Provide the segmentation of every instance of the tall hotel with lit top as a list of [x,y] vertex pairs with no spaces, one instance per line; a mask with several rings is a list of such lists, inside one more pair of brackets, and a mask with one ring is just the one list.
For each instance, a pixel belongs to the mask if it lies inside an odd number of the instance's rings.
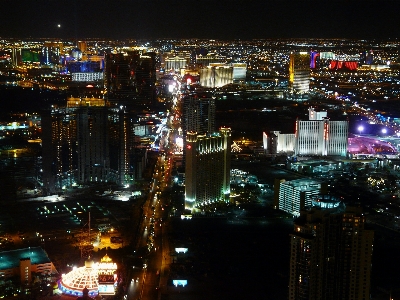
[[188,132],[186,139],[186,155],[185,178],[185,209],[193,211],[200,210],[205,207],[223,202],[228,202],[230,193],[231,137],[231,128],[221,128],[218,132],[207,135],[200,135],[195,132]]
[[181,124],[183,132],[183,145],[184,149],[183,154],[183,168],[186,164],[185,160],[186,154],[185,148],[187,139],[186,140],[187,133],[191,132],[195,132],[200,135],[204,135],[212,133],[216,131],[215,122],[216,107],[215,104],[215,98],[210,95],[206,93],[195,93],[184,96],[182,100],[182,120]]
[[332,121],[327,118],[326,112],[318,112],[311,108],[309,110],[309,120],[305,121],[296,120],[295,145],[295,155],[308,155],[331,156],[346,156],[348,143],[348,121]]
[[308,97],[310,81],[310,54],[307,52],[290,52],[289,71],[289,88],[291,93],[295,99],[305,99]]
[[344,210],[343,206],[323,209],[321,202],[326,201],[322,198],[319,202],[319,207],[314,207],[301,213],[300,217],[294,221],[294,231],[290,236],[290,261],[289,300],[335,300],[340,299],[365,300],[370,299],[371,260],[373,249],[373,231],[365,228],[366,221],[364,215],[356,208],[348,208]]

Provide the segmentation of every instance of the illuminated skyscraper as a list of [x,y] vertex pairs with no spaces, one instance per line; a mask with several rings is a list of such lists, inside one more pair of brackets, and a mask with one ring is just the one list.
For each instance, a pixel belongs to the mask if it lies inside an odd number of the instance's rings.
[[133,112],[128,111],[123,107],[110,109],[109,121],[110,123],[110,168],[116,175],[115,179],[120,185],[133,184],[138,179],[142,179],[143,172],[147,161],[147,149],[139,147],[140,143],[139,137],[136,133],[135,124],[136,126],[137,115]]
[[59,64],[60,62],[60,57],[62,53],[63,55],[63,43],[61,42],[45,42],[42,49],[41,58],[41,64],[49,65],[54,64]]
[[81,53],[86,53],[87,51],[87,42],[85,41],[77,41],[77,48],[81,50],[83,52]]
[[348,121],[331,121],[327,116],[327,112],[323,111],[316,111],[311,107],[309,110],[309,120],[297,120],[295,134],[283,134],[278,131],[274,131],[269,134],[263,133],[263,140],[265,152],[270,154],[287,153],[298,155],[334,156],[346,156],[348,144]]
[[309,91],[310,79],[310,54],[307,52],[293,52],[290,54],[289,69],[289,84],[290,92],[293,94],[294,98],[306,98]]
[[183,143],[183,168],[185,168],[186,162],[186,137],[188,132],[194,132],[200,135],[204,135],[213,133],[216,131],[215,118],[216,111],[215,100],[210,93],[195,93],[194,94],[190,94],[183,97],[182,114],[181,122]]
[[200,135],[194,132],[187,133],[186,148],[185,190],[185,209],[192,210],[200,210],[205,207],[214,205],[220,202],[228,202],[230,193],[230,176],[231,142],[231,130],[228,128],[221,128],[219,132],[207,135]]
[[309,108],[309,120],[305,121],[296,120],[295,145],[295,155],[310,155],[333,156],[347,156],[348,134],[348,121],[331,121],[326,116],[326,112],[316,112],[313,108]]
[[365,300],[370,299],[370,288],[371,260],[373,248],[373,231],[365,228],[365,217],[357,208],[347,208],[344,212],[340,207],[328,209],[320,208],[315,207],[306,211],[302,211],[300,217],[294,221],[294,231],[290,236],[291,243],[290,254],[289,300],[331,300],[344,299]]
[[319,53],[315,51],[311,51],[310,54],[310,68],[313,69],[317,67],[317,61],[319,61],[319,57],[320,55]]
[[182,121],[182,127],[184,134],[191,131],[199,134],[203,134],[212,133],[216,130],[215,123],[215,112],[216,114],[215,99],[210,94],[204,93],[195,93],[183,97],[183,105],[182,112],[183,110]]

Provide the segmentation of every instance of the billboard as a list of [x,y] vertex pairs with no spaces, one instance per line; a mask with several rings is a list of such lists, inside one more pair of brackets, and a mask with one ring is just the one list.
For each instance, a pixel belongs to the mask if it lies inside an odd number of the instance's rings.
[[333,60],[330,62],[329,69],[334,70],[351,70],[349,71],[357,70],[358,66],[358,62],[356,61],[343,61]]
[[40,57],[39,53],[28,49],[22,49],[21,52],[21,56],[22,62],[40,62]]
[[103,263],[104,264],[99,264],[99,267],[104,268],[104,269],[99,270],[98,275],[98,293],[101,295],[114,295],[115,293],[115,287],[117,283],[117,274],[115,274],[116,268],[115,270],[114,266],[109,266]]

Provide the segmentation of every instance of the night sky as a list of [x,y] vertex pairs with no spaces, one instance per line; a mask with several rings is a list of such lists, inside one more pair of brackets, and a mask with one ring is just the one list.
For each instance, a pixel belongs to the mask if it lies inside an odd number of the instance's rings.
[[350,0],[344,1],[334,0],[330,1],[322,0],[317,1],[303,0],[233,0],[229,1],[205,0],[75,0],[2,0],[0,10],[0,38],[7,38],[82,38],[137,39],[172,38],[200,38],[233,39],[311,37],[322,38],[398,38],[400,28],[400,19],[397,14],[400,10],[400,0]]

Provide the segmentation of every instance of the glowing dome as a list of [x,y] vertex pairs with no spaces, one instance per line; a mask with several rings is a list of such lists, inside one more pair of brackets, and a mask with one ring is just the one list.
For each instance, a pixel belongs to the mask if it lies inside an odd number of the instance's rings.
[[95,263],[91,260],[85,261],[85,266],[83,267],[74,268],[72,271],[67,274],[63,274],[62,278],[59,282],[59,288],[64,294],[76,296],[82,296],[82,292],[85,287],[89,291],[89,296],[94,296],[98,294],[99,286],[98,281],[99,273],[104,272],[110,272],[112,275],[117,269],[116,265],[107,255],[102,258],[100,263]]

